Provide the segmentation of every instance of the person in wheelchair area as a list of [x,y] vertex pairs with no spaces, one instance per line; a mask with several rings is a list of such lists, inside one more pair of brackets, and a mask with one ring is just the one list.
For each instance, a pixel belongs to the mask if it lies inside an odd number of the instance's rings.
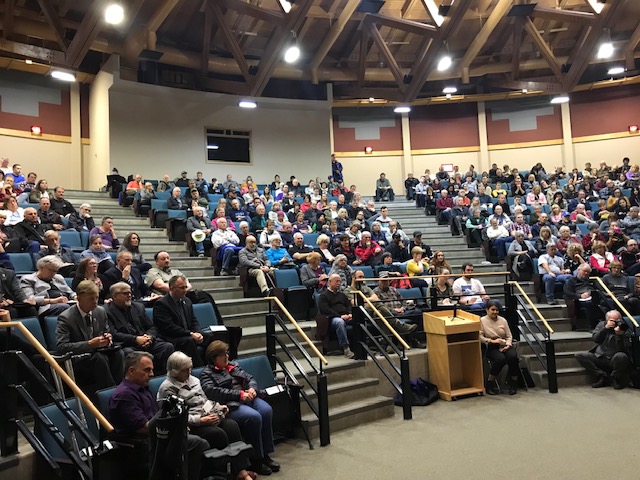
[[499,304],[493,300],[489,300],[486,304],[486,315],[480,318],[480,341],[484,343],[487,349],[486,353],[486,357],[491,363],[491,369],[485,384],[486,394],[495,395],[500,392],[495,380],[505,365],[508,365],[509,372],[509,395],[516,395],[519,375],[519,360],[514,346],[511,332],[508,323],[505,318],[499,315]]

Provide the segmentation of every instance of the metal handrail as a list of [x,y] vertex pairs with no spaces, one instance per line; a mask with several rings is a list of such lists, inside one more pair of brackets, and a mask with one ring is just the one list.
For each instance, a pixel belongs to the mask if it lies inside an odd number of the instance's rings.
[[33,345],[36,349],[44,358],[73,392],[95,417],[102,427],[108,432],[112,432],[114,428],[108,420],[104,417],[100,411],[77,385],[44,347],[21,322],[1,322],[0,328],[11,327],[18,328],[24,336],[27,341]]
[[538,309],[533,303],[526,293],[519,284],[518,282],[514,281],[510,281],[509,284],[515,286],[523,297],[542,322],[547,330],[550,334],[555,332],[542,315]]
[[[446,275],[425,275],[421,276],[401,277],[387,277],[381,278],[377,277],[373,278],[366,278],[354,279],[358,282],[377,282],[385,280],[390,282],[399,278],[404,278],[412,280],[415,279],[436,279],[442,277],[458,277],[462,276],[462,273],[458,274],[451,273]],[[509,275],[511,272],[504,271],[502,272],[496,272],[474,273],[465,274],[464,276],[474,277],[475,276],[488,276]]]
[[264,299],[268,301],[274,301],[278,306],[281,311],[288,319],[294,326],[298,332],[314,353],[323,363],[324,365],[328,365],[328,362],[324,356],[317,348],[302,329],[298,323],[293,317],[282,303],[277,297],[265,297]]
[[615,296],[610,290],[604,283],[600,277],[590,277],[591,280],[597,280],[598,282],[604,290],[610,297],[615,303],[622,312],[630,319],[636,329],[640,326],[632,315],[628,311],[618,300]]
[[359,290],[354,290],[352,293],[361,295],[360,296],[376,315],[377,317],[381,319],[384,324],[398,341],[399,341],[406,350],[410,350],[411,347],[405,342],[402,338],[388,322],[384,316],[380,312],[366,296]]

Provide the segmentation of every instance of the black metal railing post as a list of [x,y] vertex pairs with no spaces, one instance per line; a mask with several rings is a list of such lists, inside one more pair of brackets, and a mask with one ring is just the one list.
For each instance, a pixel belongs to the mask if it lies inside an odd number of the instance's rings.
[[437,310],[438,304],[438,293],[435,285],[432,284],[429,289],[430,299],[431,305],[430,305],[432,310]]
[[403,416],[404,420],[412,420],[412,402],[413,398],[411,394],[410,373],[409,361],[405,354],[400,360],[401,365],[401,381],[403,404]]
[[275,371],[276,367],[276,340],[275,336],[276,314],[270,312],[266,316],[266,345],[267,355],[272,371]]
[[14,352],[5,351],[0,353],[0,363],[3,367],[0,370],[0,453],[1,457],[7,457],[18,453],[18,447],[17,426],[14,420],[17,418],[18,397],[14,386],[17,382],[17,359]]
[[367,356],[366,352],[362,345],[362,342],[365,341],[363,333],[361,328],[365,321],[365,319],[361,309],[357,306],[352,308],[352,321],[353,327],[352,331],[353,343],[353,352],[356,360],[365,360]]
[[317,388],[318,392],[317,396],[319,417],[319,428],[320,446],[326,446],[330,444],[330,428],[329,417],[328,394],[327,378],[326,373],[323,371],[317,375]]
[[555,345],[552,340],[548,339],[545,343],[547,368],[548,382],[548,389],[550,393],[558,393],[558,386],[557,373],[555,353]]
[[514,340],[519,341],[520,339],[519,322],[517,314],[517,301],[513,291],[514,286],[507,282],[504,284],[505,304],[505,315]]

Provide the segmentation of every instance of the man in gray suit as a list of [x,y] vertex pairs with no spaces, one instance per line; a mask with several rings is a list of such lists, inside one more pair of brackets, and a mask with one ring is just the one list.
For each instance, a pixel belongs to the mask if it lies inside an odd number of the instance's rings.
[[94,282],[84,280],[77,286],[77,304],[63,312],[58,318],[56,330],[56,349],[59,354],[90,354],[73,359],[74,371],[77,383],[81,385],[92,384],[98,389],[114,386],[122,381],[124,364],[124,358],[123,351],[119,348],[113,348],[113,340],[108,326],[106,313],[103,308],[98,306],[98,289]]

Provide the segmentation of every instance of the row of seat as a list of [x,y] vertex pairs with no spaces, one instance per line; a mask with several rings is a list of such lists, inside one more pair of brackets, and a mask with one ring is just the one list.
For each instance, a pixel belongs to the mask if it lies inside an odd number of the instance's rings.
[[[16,274],[20,275],[32,273],[36,270],[35,262],[31,254],[27,253],[9,253],[8,255],[10,260],[14,267]],[[108,253],[115,265],[117,255],[117,251],[109,251]]]

